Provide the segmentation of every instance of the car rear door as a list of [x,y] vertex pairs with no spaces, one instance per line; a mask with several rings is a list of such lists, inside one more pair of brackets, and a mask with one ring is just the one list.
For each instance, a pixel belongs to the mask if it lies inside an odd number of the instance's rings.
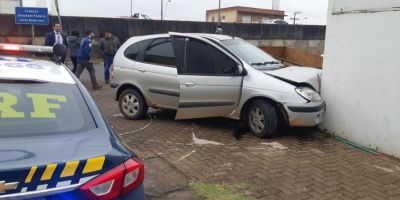
[[178,109],[175,119],[201,118],[208,117],[227,116],[233,112],[237,106],[240,98],[242,83],[243,82],[242,69],[240,61],[220,47],[212,43],[205,39],[187,34],[171,33],[172,40],[177,63],[178,74],[180,93]]
[[176,63],[172,46],[171,41],[169,37],[160,37],[158,38],[154,38],[147,41],[146,45],[141,46],[141,50],[135,58],[133,62],[134,72],[133,76],[135,80],[133,80],[132,76],[128,77],[130,81],[135,83],[141,89],[147,100],[149,100],[150,106],[174,109],[178,108],[179,92],[179,85],[177,77]]

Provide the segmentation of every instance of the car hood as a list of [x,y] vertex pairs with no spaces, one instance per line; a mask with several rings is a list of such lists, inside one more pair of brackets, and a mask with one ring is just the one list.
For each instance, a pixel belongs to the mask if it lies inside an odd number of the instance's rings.
[[318,92],[320,92],[321,85],[322,71],[321,69],[317,69],[309,67],[303,67],[293,66],[270,71],[272,70],[263,70],[264,73],[275,77],[282,80],[296,85],[297,86],[301,85],[305,83],[310,85]]

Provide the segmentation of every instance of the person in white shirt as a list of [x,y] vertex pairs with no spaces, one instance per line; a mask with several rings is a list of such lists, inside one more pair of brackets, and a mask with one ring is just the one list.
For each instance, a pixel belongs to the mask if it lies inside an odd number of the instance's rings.
[[[64,47],[68,47],[67,38],[67,37],[62,31],[62,25],[59,23],[55,23],[53,27],[53,31],[47,34],[45,38],[45,46],[53,46],[57,44],[62,44],[66,46]],[[65,62],[66,56],[62,56],[61,60],[63,64]]]

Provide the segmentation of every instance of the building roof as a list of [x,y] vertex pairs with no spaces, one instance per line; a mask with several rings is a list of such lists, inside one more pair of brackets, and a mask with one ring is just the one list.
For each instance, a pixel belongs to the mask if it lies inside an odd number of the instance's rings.
[[[234,7],[221,8],[221,11],[235,11],[245,13],[249,13],[265,15],[283,16],[284,16],[284,11],[278,10],[265,9],[248,7],[236,6]],[[213,9],[211,10],[207,10],[206,12],[207,14],[214,13],[219,11],[219,9]]]

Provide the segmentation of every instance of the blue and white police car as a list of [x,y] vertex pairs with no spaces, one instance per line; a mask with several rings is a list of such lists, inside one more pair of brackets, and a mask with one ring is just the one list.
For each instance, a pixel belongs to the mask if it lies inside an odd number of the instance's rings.
[[[102,200],[115,199],[144,199],[143,181],[144,177],[144,165],[133,152],[121,142],[110,126],[105,120],[88,92],[75,76],[63,65],[55,62],[5,56],[0,55],[0,199],[32,199],[43,200],[98,199]],[[0,52],[32,51],[37,52],[52,52],[51,47],[20,45],[0,44]]]

